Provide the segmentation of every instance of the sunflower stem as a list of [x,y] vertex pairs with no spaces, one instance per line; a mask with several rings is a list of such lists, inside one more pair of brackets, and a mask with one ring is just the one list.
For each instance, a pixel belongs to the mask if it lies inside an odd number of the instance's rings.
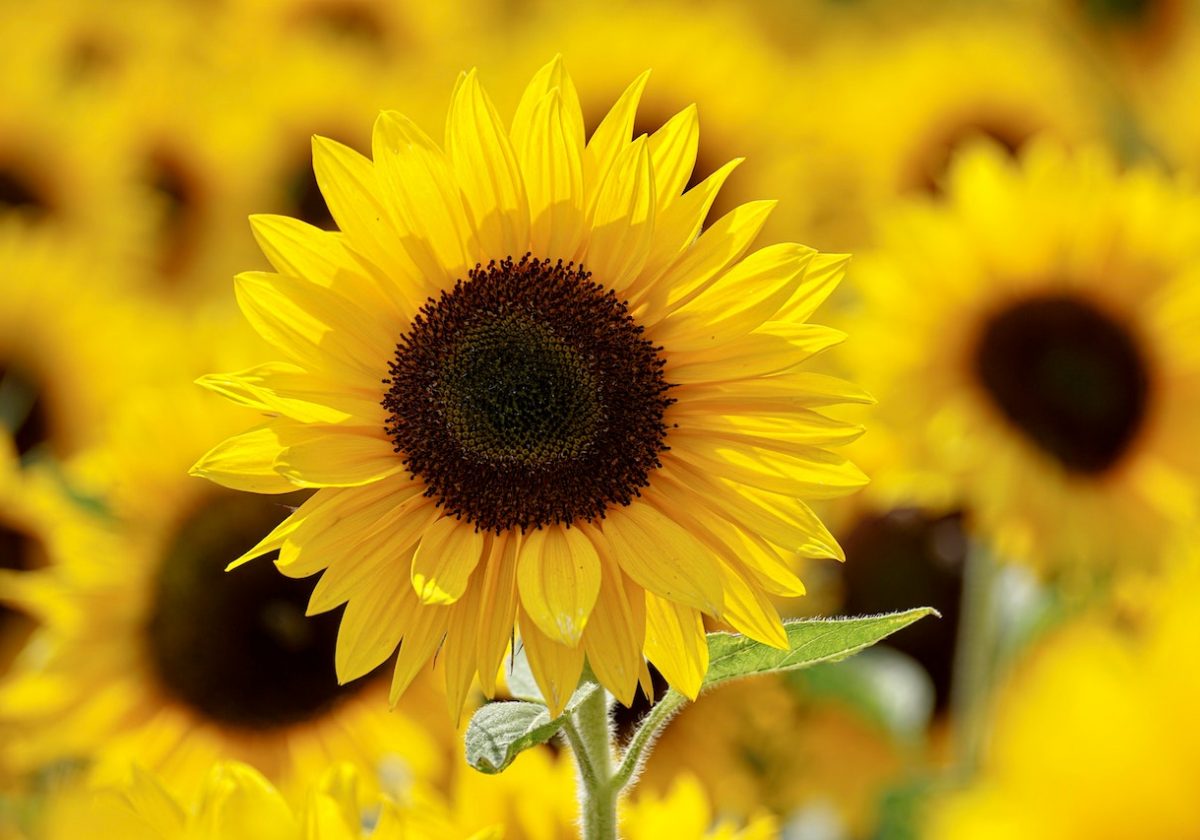
[[607,691],[599,689],[590,694],[569,717],[564,728],[579,769],[581,815],[584,840],[617,840],[617,805],[621,787],[613,782],[613,730],[610,719]]
[[621,791],[630,784],[637,775],[649,753],[651,747],[658,735],[671,719],[689,701],[686,696],[672,689],[655,705],[640,724],[632,737],[613,778],[614,785]]
[[996,591],[998,570],[989,549],[977,541],[972,543],[968,554],[963,583],[962,611],[956,643],[951,701],[959,770],[969,775],[977,769],[986,737],[988,722],[988,700],[995,672],[998,626]]

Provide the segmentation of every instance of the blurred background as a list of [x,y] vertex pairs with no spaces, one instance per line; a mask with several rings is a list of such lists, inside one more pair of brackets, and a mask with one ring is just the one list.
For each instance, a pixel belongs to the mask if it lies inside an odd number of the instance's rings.
[[[801,839],[1200,836],[1195,780],[1200,774],[1198,577],[1193,571],[1200,422],[1200,212],[1192,182],[1200,157],[1200,7],[1189,0],[759,0],[752,2],[541,2],[537,0],[174,0],[0,2],[0,567],[0,837],[51,837],[79,779],[118,778],[136,760],[185,793],[216,758],[240,758],[289,792],[334,760],[355,761],[392,794],[425,789],[470,825],[501,824],[509,838],[573,837],[572,768],[549,748],[523,757],[512,774],[486,779],[467,769],[435,675],[389,716],[376,679],[338,689],[331,668],[336,614],[305,622],[306,585],[273,574],[227,582],[219,571],[286,515],[277,498],[241,497],[186,474],[201,453],[254,421],[192,380],[271,359],[236,311],[232,275],[266,266],[246,218],[274,212],[335,228],[312,173],[310,138],[319,133],[370,154],[370,127],[379,109],[402,110],[438,138],[456,74],[474,66],[505,116],[536,68],[562,53],[591,128],[642,69],[653,68],[634,132],[652,131],[691,102],[699,106],[702,139],[693,184],[741,156],[709,219],[753,199],[780,200],[758,242],[791,241],[856,256],[843,287],[813,319],[845,330],[848,342],[815,361],[817,372],[854,380],[877,398],[855,415],[869,430],[848,452],[874,477],[869,490],[819,511],[847,554],[845,564],[805,564],[808,597],[782,606],[793,615],[859,614],[930,604],[943,614],[846,663],[719,689],[670,725],[632,798],[631,824]],[[627,731],[645,705],[618,715]]]

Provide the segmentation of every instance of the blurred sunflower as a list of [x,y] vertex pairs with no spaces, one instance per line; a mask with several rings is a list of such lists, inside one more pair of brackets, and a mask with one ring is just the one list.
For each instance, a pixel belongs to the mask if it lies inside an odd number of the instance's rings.
[[308,606],[314,615],[348,602],[336,650],[339,679],[349,680],[376,668],[400,646],[391,690],[394,701],[443,642],[449,702],[458,711],[475,674],[490,692],[516,622],[539,686],[556,713],[575,688],[584,663],[627,705],[645,674],[645,654],[682,692],[695,697],[708,664],[701,614],[713,615],[766,644],[786,645],[786,635],[767,594],[800,595],[804,588],[789,566],[794,555],[840,557],[836,544],[802,500],[848,493],[866,481],[858,469],[828,448],[858,436],[858,427],[829,420],[816,410],[855,392],[848,385],[799,370],[802,361],[841,340],[842,334],[803,323],[839,280],[847,260],[788,243],[745,255],[774,203],[745,204],[698,233],[724,176],[718,172],[680,196],[694,165],[698,138],[695,109],[685,109],[650,137],[631,138],[644,75],[629,87],[586,144],[578,94],[558,59],[538,71],[517,108],[511,138],[473,73],[461,77],[453,94],[444,153],[406,117],[387,111],[375,122],[374,162],[322,137],[313,147],[317,179],[341,233],[328,233],[281,216],[254,219],[256,234],[278,272],[239,275],[238,302],[255,328],[293,361],[208,379],[206,384],[275,418],[214,448],[193,471],[233,488],[257,491],[312,487],[319,491],[243,559],[279,549],[281,571],[298,578],[324,571]]
[[953,167],[945,206],[916,201],[883,214],[880,252],[864,260],[859,277],[865,303],[856,324],[872,353],[855,356],[858,373],[880,398],[879,422],[904,438],[914,478],[908,492],[919,501],[924,484],[919,473],[941,474],[937,487],[949,481],[983,532],[997,539],[1002,554],[1047,565],[1148,563],[1175,526],[1195,519],[1200,458],[1187,446],[1200,398],[1200,362],[1194,337],[1200,310],[1194,293],[1200,254],[1200,198],[1147,168],[1119,175],[1109,157],[1096,149],[1070,157],[1053,144],[1036,145],[1016,164],[997,146],[981,145],[964,152]]
[[0,437],[11,439],[18,455],[27,460],[46,455],[64,457],[97,438],[128,376],[140,376],[146,355],[138,344],[130,339],[129,325],[137,323],[138,309],[104,295],[108,274],[102,262],[91,260],[90,253],[56,233],[11,220],[0,221],[0,264],[3,268],[3,293],[0,297]]
[[941,193],[952,154],[970,140],[986,136],[1014,155],[1035,135],[1047,134],[1071,145],[1102,135],[1106,119],[1098,86],[1045,29],[1010,15],[960,10],[921,25],[883,32],[866,31],[834,42],[804,58],[795,75],[818,79],[820,84],[798,90],[783,112],[819,115],[820,124],[804,154],[791,157],[792,173],[780,175],[804,194],[807,219],[797,218],[800,229],[822,247],[858,247],[869,240],[871,212],[900,194]]
[[1195,605],[1200,592],[1200,570],[1193,537],[1182,557],[1162,563],[1169,569],[1143,603],[1145,618],[1132,627],[1125,618],[1093,614],[1066,626],[1033,651],[1001,694],[996,724],[982,771],[972,784],[933,803],[922,836],[934,840],[1025,838],[1032,840],[1117,840],[1130,837],[1185,838],[1200,836],[1200,814],[1195,805],[1195,780],[1200,774],[1200,732],[1195,723],[1195,710],[1200,702],[1200,656],[1195,641],[1200,632]]
[[254,768],[237,762],[222,762],[210,768],[199,794],[192,797],[178,798],[151,773],[136,769],[125,784],[97,790],[68,789],[51,801],[39,837],[50,840],[98,836],[131,840],[393,840],[492,840],[500,836],[498,827],[469,833],[453,819],[433,791],[422,791],[417,801],[401,803],[389,798],[368,797],[365,804],[359,790],[363,779],[351,764],[334,764],[311,781],[298,805],[293,805]]
[[16,730],[3,749],[14,765],[31,769],[65,757],[90,759],[95,780],[113,781],[135,762],[157,773],[181,796],[192,796],[214,760],[235,759],[252,764],[292,795],[311,782],[315,772],[335,759],[354,761],[370,779],[386,762],[398,762],[411,778],[428,778],[444,771],[453,732],[435,721],[418,723],[438,701],[423,689],[412,693],[399,713],[387,714],[384,683],[374,674],[344,686],[337,683],[332,663],[337,617],[329,614],[309,621],[303,614],[308,587],[279,575],[266,564],[226,575],[223,567],[290,512],[300,499],[246,496],[188,478],[185,469],[199,443],[220,428],[230,429],[232,408],[192,388],[157,387],[131,394],[105,445],[82,454],[64,469],[88,493],[104,492],[109,517],[83,522],[81,512],[68,522],[88,529],[87,538],[46,567],[7,584],[11,600],[42,622],[0,690],[0,718]]
[[718,814],[736,814],[748,819],[766,812],[785,820],[807,808],[829,808],[831,819],[851,837],[866,837],[875,823],[875,810],[880,794],[903,767],[901,750],[880,726],[839,702],[806,696],[800,689],[779,675],[725,685],[706,695],[704,701],[687,707],[668,725],[647,764],[636,793],[638,798],[671,797],[678,780],[694,777]]
[[[0,79],[4,79],[4,95],[0,99],[0,221],[8,225],[14,218],[61,235],[74,246],[102,258],[129,258],[149,227],[149,215],[144,211],[131,167],[120,153],[122,130],[118,112],[105,97],[78,90],[66,90],[49,56],[38,49],[37,33],[53,25],[38,16],[38,22],[29,24],[31,39],[9,38],[0,54]],[[25,27],[23,13],[6,10],[1,18],[6,26]]]

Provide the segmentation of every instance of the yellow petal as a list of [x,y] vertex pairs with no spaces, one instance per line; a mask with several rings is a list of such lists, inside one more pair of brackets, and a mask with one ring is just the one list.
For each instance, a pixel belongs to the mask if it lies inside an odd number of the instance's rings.
[[516,537],[503,535],[493,539],[490,555],[487,559],[483,577],[483,603],[488,604],[478,635],[477,652],[478,673],[485,692],[489,695],[494,688],[494,682],[513,633],[518,599],[516,588]]
[[533,252],[546,258],[571,261],[577,259],[584,239],[585,227],[582,169],[582,145],[568,119],[560,91],[555,89],[545,95],[531,111],[529,128],[521,134],[522,141],[517,150],[528,191],[532,222],[530,239]]
[[437,290],[433,277],[426,275],[411,261],[404,249],[395,247],[399,234],[389,210],[382,200],[379,179],[371,161],[352,149],[327,138],[313,137],[314,170],[317,182],[336,223],[351,246],[374,265],[402,291],[408,290],[408,299],[422,302]]
[[601,574],[599,558],[591,541],[578,529],[559,526],[550,526],[527,533],[522,539],[518,555],[517,578],[522,607],[545,635],[554,640],[570,646],[578,645],[600,590]]
[[803,246],[786,243],[764,248],[745,258],[726,272],[702,294],[674,309],[650,330],[651,339],[674,352],[696,352],[720,347],[757,329],[770,319],[775,318],[781,307],[791,299],[799,286],[806,267],[816,252]]
[[722,620],[746,636],[769,646],[779,649],[787,649],[789,644],[785,630],[777,611],[771,601],[758,587],[753,585],[729,565],[721,563],[723,589],[725,597]]
[[714,172],[679,198],[673,201],[660,213],[656,213],[654,243],[641,273],[629,290],[630,295],[644,296],[646,301],[655,305],[655,309],[644,323],[653,323],[658,318],[658,310],[665,306],[668,289],[664,285],[660,296],[653,295],[654,285],[666,269],[675,262],[684,251],[693,245],[720,190],[731,173],[743,162],[745,158],[736,158]]
[[668,353],[665,371],[666,379],[674,384],[711,383],[752,379],[787,371],[819,353],[844,341],[846,334],[827,327],[806,323],[768,322],[757,331],[704,350],[687,350]]
[[507,132],[494,106],[479,82],[475,70],[461,77],[451,101],[446,130],[446,152],[462,190],[482,248],[489,254],[520,256],[527,249],[529,241],[529,211],[523,179]]
[[773,201],[756,201],[741,205],[723,216],[709,227],[662,275],[653,285],[641,289],[638,296],[631,299],[635,309],[640,304],[652,305],[660,310],[681,305],[704,290],[720,275],[744,255],[759,233],[777,202]]
[[631,83],[594,131],[586,146],[584,160],[584,180],[586,193],[588,197],[585,209],[589,216],[594,207],[600,185],[608,178],[609,172],[617,159],[630,143],[638,105],[650,73],[647,69]]
[[427,665],[443,640],[449,615],[447,607],[416,604],[404,632],[398,654],[388,701],[394,706],[422,668]]
[[421,601],[426,604],[451,604],[458,600],[465,591],[471,574],[479,562],[485,547],[485,535],[468,522],[451,516],[444,516],[432,524],[425,532],[412,560],[411,575],[413,587]]
[[718,614],[722,600],[719,573],[712,553],[676,523],[648,505],[634,501],[631,505],[610,511],[603,523],[602,532],[622,570],[639,585],[666,598],[692,606],[714,615]]
[[551,61],[539,69],[525,89],[514,114],[512,132],[513,143],[516,148],[528,145],[529,135],[534,124],[534,112],[550,93],[557,90],[563,110],[563,126],[569,144],[581,148],[584,144],[584,122],[577,91],[560,55],[556,55]]
[[579,645],[572,647],[556,642],[542,634],[530,616],[521,609],[520,614],[521,640],[535,680],[550,711],[551,718],[558,717],[578,685],[582,670],[584,655],[583,647]]
[[708,665],[708,648],[702,620],[697,610],[659,597],[647,591],[646,596],[646,629],[645,650],[647,656],[663,675],[671,686],[693,700],[698,696]]
[[852,462],[837,454],[813,447],[802,457],[793,457],[723,442],[680,439],[669,454],[713,475],[768,492],[805,499],[829,499],[845,495],[867,484],[869,480]]
[[290,481],[276,471],[274,463],[281,450],[278,434],[274,425],[259,427],[224,440],[199,459],[190,469],[190,474],[205,478],[224,487],[248,492],[278,494],[295,491],[298,485]]
[[849,255],[831,254],[816,254],[807,268],[802,281],[795,295],[781,311],[778,316],[781,320],[806,321],[837,287],[843,278],[851,259]]
[[358,486],[375,482],[405,471],[401,456],[394,452],[391,442],[361,430],[312,425],[293,429],[280,438],[286,447],[276,458],[276,470],[299,487]]
[[[485,574],[481,573],[471,577],[465,594],[450,608],[445,646],[441,654],[445,672],[446,700],[457,725],[467,699],[467,694],[477,669],[476,654],[479,629],[492,605],[484,600],[485,590]],[[483,551],[490,556],[491,545],[487,545]],[[486,676],[494,680],[495,671]]]
[[602,567],[601,585],[597,603],[583,636],[583,644],[590,667],[600,681],[626,706],[632,705],[644,663],[642,652],[645,634],[645,600],[643,590],[629,579],[610,555],[604,536],[590,529],[583,529],[598,546]]
[[348,600],[339,626],[335,650],[335,667],[339,683],[343,684],[367,674],[393,654],[399,643],[407,617],[405,597],[412,601],[409,583],[403,574],[374,575],[371,585],[362,587]]
[[457,178],[444,154],[418,126],[402,114],[386,111],[376,119],[373,136],[373,154],[385,202],[400,228],[400,236],[394,246],[401,246],[418,266],[444,285],[466,277],[468,270],[478,262],[481,254],[473,228],[468,219]]
[[239,404],[267,413],[277,413],[301,423],[349,423],[353,425],[383,425],[386,418],[380,405],[378,389],[373,392],[356,391],[309,374],[302,368],[285,362],[270,362],[232,373],[205,375],[196,380],[197,384]]
[[643,136],[626,148],[616,160],[598,190],[585,262],[587,267],[601,284],[622,292],[641,270],[653,245],[654,223],[654,175],[646,140]]
[[681,194],[691,176],[695,163],[699,144],[699,124],[697,107],[693,104],[674,116],[649,138],[649,147],[654,171],[656,194],[656,206],[659,213],[665,211]]
[[247,319],[260,335],[310,371],[329,371],[352,387],[377,387],[395,350],[395,325],[378,317],[378,313],[358,306],[335,292],[298,279],[264,272],[244,272],[236,277],[235,290],[238,302]]

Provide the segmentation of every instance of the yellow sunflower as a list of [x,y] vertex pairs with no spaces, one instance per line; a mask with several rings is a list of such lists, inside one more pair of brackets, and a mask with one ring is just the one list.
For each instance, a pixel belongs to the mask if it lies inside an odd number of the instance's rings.
[[925,472],[938,492],[949,483],[982,531],[998,540],[1003,554],[1046,564],[1147,564],[1174,526],[1195,518],[1200,460],[1188,445],[1200,397],[1200,361],[1194,336],[1200,305],[1193,291],[1200,268],[1200,198],[1148,168],[1119,174],[1110,158],[1096,149],[1070,157],[1055,145],[1036,145],[1015,164],[996,146],[980,145],[964,153],[951,170],[947,203],[940,207],[917,201],[883,214],[880,252],[863,261],[859,275],[864,301],[856,323],[872,352],[854,359],[859,373],[880,399],[879,423],[905,439],[913,478],[908,494],[920,501]]
[[821,247],[860,247],[871,238],[870,215],[878,205],[901,195],[941,192],[953,152],[973,139],[987,136],[1014,154],[1032,138],[1044,133],[1072,145],[1104,136],[1106,112],[1102,88],[1046,29],[1010,14],[959,9],[927,22],[884,31],[866,30],[827,42],[826,47],[798,55],[791,74],[804,81],[782,107],[785,112],[819,120],[801,154],[790,157],[791,170],[777,175],[803,194],[806,218],[796,219],[802,231]]
[[1194,715],[1200,700],[1200,656],[1195,641],[1200,632],[1195,605],[1200,592],[1200,574],[1194,534],[1177,567],[1169,558],[1164,564],[1169,569],[1144,603],[1146,618],[1132,628],[1125,618],[1091,614],[1058,631],[1033,651],[1001,693],[995,727],[981,772],[964,790],[952,792],[931,804],[922,836],[934,840],[1025,838],[1033,840],[1115,840],[1132,837],[1185,838],[1200,836],[1200,815],[1195,804],[1195,780],[1200,773],[1200,731]]
[[445,152],[400,113],[384,112],[375,123],[372,161],[328,139],[314,141],[315,174],[341,233],[327,233],[287,218],[257,217],[255,231],[277,272],[240,274],[236,291],[246,317],[291,360],[206,379],[206,384],[271,416],[267,422],[214,448],[193,470],[226,486],[257,491],[309,486],[318,492],[244,557],[280,550],[278,567],[293,578],[324,572],[308,605],[313,615],[347,604],[336,649],[339,679],[350,680],[377,667],[400,646],[391,689],[394,701],[440,647],[451,709],[459,709],[474,675],[491,690],[516,623],[542,693],[560,712],[588,660],[594,675],[629,704],[649,658],[680,691],[695,697],[708,664],[701,615],[710,614],[771,645],[787,644],[782,625],[766,594],[800,595],[804,588],[790,568],[794,555],[839,557],[836,544],[802,499],[842,495],[865,483],[860,471],[829,448],[858,436],[859,428],[829,420],[818,411],[854,389],[800,369],[803,360],[841,340],[842,334],[804,323],[842,274],[847,259],[788,243],[746,254],[774,202],[742,204],[699,233],[725,169],[681,194],[694,165],[698,136],[696,111],[687,107],[652,135],[631,136],[645,75],[630,86],[585,144],[578,94],[558,59],[536,73],[507,130],[473,72],[461,76],[452,96]]
[[298,804],[292,804],[263,775],[250,766],[234,761],[212,765],[197,796],[177,797],[156,776],[144,770],[135,769],[126,783],[101,789],[69,788],[50,800],[35,837],[48,840],[88,837],[123,838],[127,840],[465,840],[496,840],[500,835],[498,827],[471,832],[456,822],[433,790],[425,790],[401,803],[390,797],[368,797],[365,803],[360,793],[362,777],[350,763],[334,764],[312,780]]
[[[778,106],[789,91],[797,90],[796,101],[803,101],[815,79],[792,73],[787,55],[758,30],[756,16],[737,4],[688,4],[675,0],[648,0],[636,3],[591,2],[547,5],[540,13],[512,23],[502,44],[489,33],[479,42],[480,50],[495,50],[494,66],[508,69],[488,85],[503,112],[520,100],[535,58],[514,60],[513,56],[537,56],[560,50],[573,75],[586,127],[594,128],[633,78],[649,67],[655,68],[641,95],[633,134],[651,133],[679,111],[680,103],[694,103],[704,125],[688,187],[721,170],[723,185],[708,216],[714,220],[743,202],[777,194],[780,174],[804,145],[803,133],[815,127],[807,109],[789,110]],[[805,212],[805,201],[784,202],[764,225],[763,241],[791,239],[794,215]],[[705,61],[696,61],[696,44],[704,44]]]
[[66,456],[97,438],[128,377],[140,375],[148,356],[128,328],[138,322],[136,309],[103,293],[110,276],[103,263],[91,260],[88,252],[57,233],[10,219],[0,221],[0,264],[3,268],[3,292],[0,296],[0,438],[11,438],[20,456],[29,460],[43,455]]
[[[301,498],[249,496],[225,490],[185,475],[196,446],[216,429],[234,429],[239,412],[210,395],[183,384],[131,393],[104,446],[89,450],[64,467],[68,477],[90,496],[101,493],[106,515],[85,518],[81,510],[63,523],[87,531],[49,566],[5,583],[8,597],[42,622],[0,689],[0,717],[12,732],[2,749],[14,766],[32,769],[63,758],[87,758],[97,781],[117,780],[135,762],[155,772],[182,797],[192,796],[213,761],[231,759],[249,762],[291,795],[312,782],[315,772],[333,760],[352,761],[371,780],[386,766],[416,780],[443,773],[454,736],[442,715],[427,714],[442,703],[424,683],[396,713],[387,713],[385,681],[377,673],[343,686],[337,682],[332,665],[337,616],[304,619],[307,586],[275,574],[268,564],[225,575],[223,568],[298,505]],[[184,353],[186,337],[180,336],[173,352]],[[266,490],[284,489],[282,477]]]

